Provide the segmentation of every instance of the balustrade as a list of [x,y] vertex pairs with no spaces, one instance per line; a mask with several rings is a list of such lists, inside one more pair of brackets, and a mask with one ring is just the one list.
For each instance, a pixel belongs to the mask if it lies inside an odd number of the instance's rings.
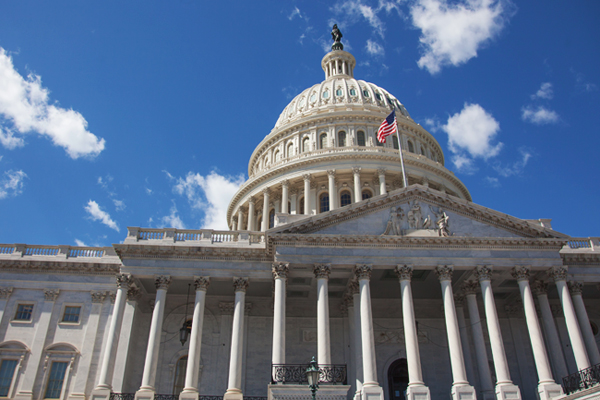
[[[306,369],[310,366],[307,364],[272,364],[272,383],[307,384],[308,380],[306,374]],[[320,376],[319,380],[319,384],[347,384],[347,370],[346,365],[340,364],[332,364],[330,365],[319,365]]]
[[600,363],[590,367],[569,375],[563,378],[562,386],[565,393],[568,395],[577,391],[587,389],[596,386],[600,384]]
[[572,249],[591,248],[592,248],[591,241],[588,239],[577,239],[575,240],[569,240],[568,243],[568,247]]
[[0,254],[11,254],[14,252],[15,248],[14,246],[0,246]]
[[23,255],[30,256],[53,256],[57,255],[59,251],[59,247],[47,247],[43,246],[45,247],[26,247],[23,252]]
[[96,249],[92,248],[88,249],[71,248],[68,254],[69,258],[78,257],[102,257],[105,253],[103,249]]

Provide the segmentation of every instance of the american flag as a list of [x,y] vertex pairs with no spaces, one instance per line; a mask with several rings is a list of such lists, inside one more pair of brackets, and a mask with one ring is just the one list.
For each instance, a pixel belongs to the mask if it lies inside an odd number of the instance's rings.
[[395,113],[395,110],[393,110],[382,123],[378,129],[377,138],[380,143],[386,143],[386,137],[396,132],[397,130],[397,125]]

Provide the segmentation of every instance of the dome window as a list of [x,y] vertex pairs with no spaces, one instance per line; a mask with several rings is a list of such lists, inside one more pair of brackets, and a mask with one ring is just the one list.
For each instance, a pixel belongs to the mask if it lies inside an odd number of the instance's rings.
[[352,96],[356,96],[356,90],[353,88],[351,88],[350,91],[350,95]]
[[363,93],[364,97],[368,98],[369,96],[369,92],[365,89],[364,88]]
[[339,147],[345,147],[346,145],[346,132],[344,131],[340,131],[338,134],[338,143]]
[[309,138],[307,137],[305,137],[302,142],[302,153],[310,151],[309,144]]
[[329,98],[329,90],[328,92],[327,90],[323,92],[323,98],[325,99]]
[[421,147],[420,151],[421,149],[421,155],[426,156],[426,155],[425,151],[423,147]]
[[316,93],[313,93],[310,98],[310,102],[314,103],[316,100]]
[[273,209],[271,209],[269,213],[269,228],[273,228],[274,227],[275,217],[275,210]]
[[320,142],[319,140],[320,148],[322,149],[327,148],[327,135],[326,133],[322,133],[320,136]]
[[341,194],[340,199],[340,203],[341,207],[343,207],[351,204],[351,195],[349,191],[343,191]]
[[341,97],[343,94],[342,89],[337,89],[336,92],[336,96]]
[[410,141],[408,141],[408,151],[412,153],[415,153],[414,148],[414,146],[412,142]]
[[365,138],[365,133],[362,131],[358,131],[357,134],[357,142],[358,146],[365,146],[366,143]]
[[320,213],[326,212],[329,211],[330,208],[329,203],[329,194],[327,193],[322,193],[319,200],[320,209]]
[[399,149],[399,144],[397,136],[393,135],[392,134],[393,148],[395,149]]
[[378,92],[376,95],[377,100],[381,100],[382,98],[380,94]]
[[370,199],[372,196],[372,192],[370,190],[366,189],[362,191],[362,200]]

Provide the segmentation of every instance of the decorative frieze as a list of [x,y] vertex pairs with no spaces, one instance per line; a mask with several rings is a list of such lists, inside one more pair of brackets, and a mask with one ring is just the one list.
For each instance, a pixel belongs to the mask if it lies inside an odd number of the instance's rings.
[[121,273],[116,275],[116,282],[117,288],[123,288],[127,289],[133,282],[133,279],[131,274],[130,274]]
[[372,271],[372,266],[367,264],[357,264],[354,269],[354,272],[358,280],[365,279],[370,280]]
[[57,297],[58,298],[60,291],[59,289],[44,289],[45,300],[48,301],[56,301]]
[[534,280],[532,284],[531,283],[531,288],[533,292],[537,296],[542,295],[546,295],[547,293],[548,288],[548,284],[545,282],[541,280]]
[[313,271],[316,279],[328,279],[329,276],[331,272],[331,264],[315,264],[313,268]]
[[210,283],[210,279],[209,277],[199,276],[194,276],[194,282],[195,290],[197,291],[199,290],[206,291]]
[[13,287],[4,287],[0,288],[0,300],[3,299],[8,299],[12,293],[13,291]]
[[477,266],[476,268],[475,275],[477,279],[481,282],[482,281],[491,281],[492,275],[492,267],[490,266]]
[[517,266],[512,269],[511,273],[512,277],[516,279],[518,281],[529,281],[530,275],[530,267],[526,266]]
[[442,281],[451,281],[454,268],[453,265],[438,265],[435,270],[439,280]]
[[566,281],[567,277],[567,268],[563,266],[557,266],[559,267],[554,267],[547,271],[548,276],[556,282],[561,281]]
[[219,309],[222,315],[233,315],[234,307],[234,303],[232,302],[220,302],[219,305]]
[[92,303],[103,303],[107,295],[108,294],[104,291],[91,291],[91,297]]
[[462,290],[465,295],[465,296],[470,295],[476,295],[479,290],[480,286],[477,281],[476,281],[469,280],[462,283]]
[[240,291],[241,292],[245,292],[249,284],[249,279],[245,277],[234,277],[233,280],[233,284],[235,291],[236,292]]
[[171,281],[171,277],[168,275],[155,275],[155,285],[157,290],[164,289],[162,290],[167,290],[170,285]]
[[582,294],[583,286],[583,282],[571,281],[569,281],[568,284],[569,290],[572,296],[573,295],[580,295]]
[[395,269],[395,271],[400,281],[408,280],[409,282],[412,278],[413,270],[413,266],[411,265],[397,265]]
[[289,263],[280,262],[276,262],[272,264],[272,270],[273,278],[276,279],[278,278],[287,279],[287,275],[289,271]]

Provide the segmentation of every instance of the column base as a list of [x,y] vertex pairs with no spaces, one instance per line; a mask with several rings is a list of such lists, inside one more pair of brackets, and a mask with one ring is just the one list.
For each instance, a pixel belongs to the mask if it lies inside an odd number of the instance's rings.
[[181,392],[179,396],[179,400],[198,400],[199,398],[199,392],[196,390],[190,390],[186,391],[184,388],[184,391]]
[[67,400],[86,400],[86,395],[83,393],[72,393],[68,396]]
[[154,396],[156,393],[154,389],[152,388],[140,388],[135,394],[135,400],[154,400]]
[[236,389],[230,390],[228,389],[224,395],[222,400],[243,400],[243,394],[241,390]]
[[476,393],[474,387],[469,385],[453,385],[451,391],[451,396],[452,400],[476,400]]
[[423,385],[417,386],[408,386],[406,393],[406,400],[431,400],[430,390],[427,386]]
[[560,396],[564,394],[562,388],[562,386],[555,383],[548,383],[544,384],[538,384],[538,394],[540,400],[548,400]]
[[21,391],[15,395],[14,400],[32,400],[33,398],[33,393],[30,391]]
[[110,398],[111,392],[111,388],[97,387],[92,392],[90,396],[90,400],[109,400]]
[[380,386],[376,385],[378,386],[363,386],[361,395],[362,399],[363,400],[384,400],[384,397],[383,390]]
[[522,399],[520,390],[517,385],[511,384],[503,384],[501,385],[496,385],[496,396],[497,400],[520,400]]

